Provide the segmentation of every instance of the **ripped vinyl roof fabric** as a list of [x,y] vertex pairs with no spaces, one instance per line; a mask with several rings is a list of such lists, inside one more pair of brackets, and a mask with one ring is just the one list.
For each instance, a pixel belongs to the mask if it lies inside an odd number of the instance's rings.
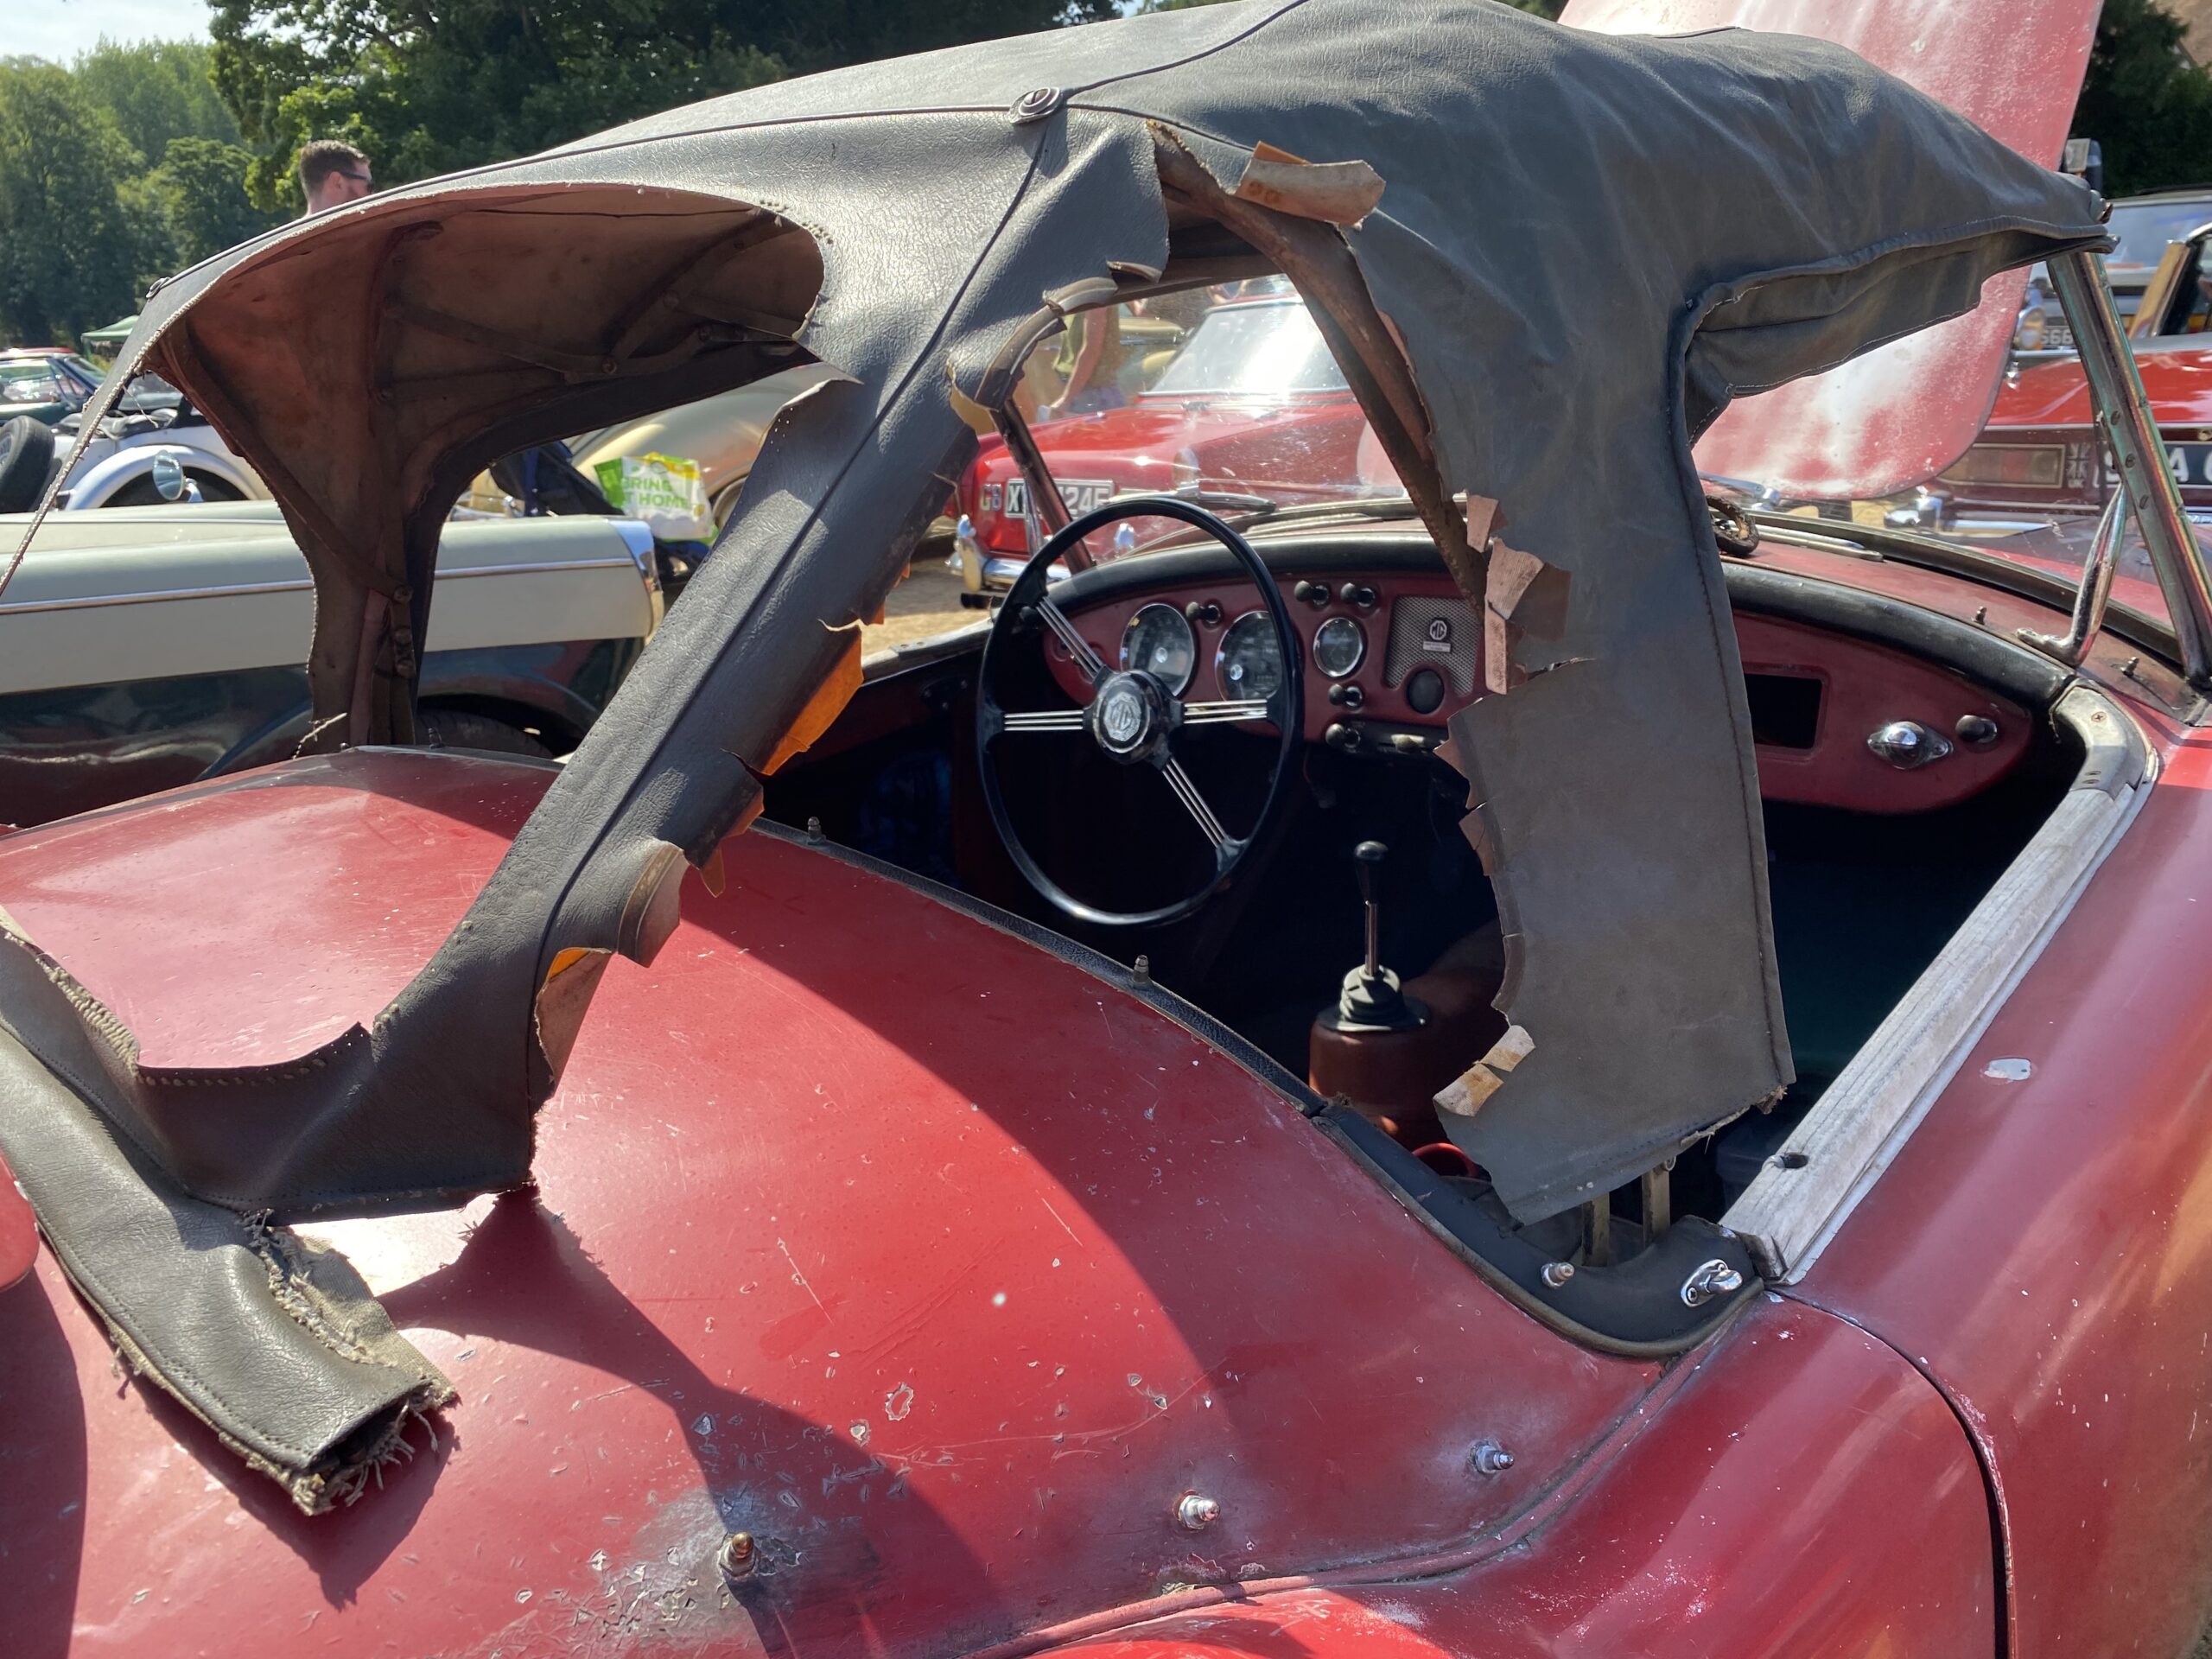
[[311,670],[324,743],[407,737],[439,523],[467,476],[505,450],[657,409],[811,358],[838,372],[780,416],[727,535],[452,937],[390,1008],[298,1065],[225,1074],[219,1092],[138,1066],[128,1037],[28,940],[0,939],[3,1019],[195,1201],[283,1216],[435,1203],[526,1179],[533,1123],[610,952],[647,960],[669,931],[687,864],[713,879],[716,847],[757,810],[760,776],[826,722],[857,677],[857,620],[877,607],[974,445],[949,391],[976,386],[1020,321],[1071,284],[1188,276],[1252,251],[1162,173],[1192,159],[1234,196],[1260,147],[1373,170],[1380,206],[1340,229],[1278,157],[1238,200],[1277,202],[1342,251],[1408,359],[1430,476],[1408,480],[1472,601],[1493,614],[1492,688],[1452,729],[1510,937],[1512,1050],[1471,1073],[1452,1129],[1526,1219],[1611,1187],[1783,1086],[1791,1074],[1767,920],[1758,798],[1739,664],[1688,442],[1737,393],[1788,381],[1973,306],[1991,273],[2101,241],[2097,199],[1840,48],[1726,31],[1675,40],[1587,36],[1480,0],[1245,0],[886,62],[765,87],[658,117],[543,156],[397,192],[273,232],[179,276],[152,297],[121,359],[175,380],[271,485],[319,587]]

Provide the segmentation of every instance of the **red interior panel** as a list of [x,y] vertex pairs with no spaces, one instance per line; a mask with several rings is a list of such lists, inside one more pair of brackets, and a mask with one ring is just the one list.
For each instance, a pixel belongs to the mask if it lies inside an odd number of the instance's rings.
[[[1966,800],[2008,772],[2027,750],[2031,718],[2027,711],[1953,673],[1888,647],[1768,617],[1738,614],[1736,622],[1745,673],[1771,682],[1809,682],[1816,690],[1792,700],[1786,684],[1754,685],[1758,702],[1777,694],[1810,730],[1787,730],[1789,742],[1762,741],[1756,746],[1763,796],[1770,799],[1890,813],[1926,810]],[[1460,679],[1480,690],[1480,640],[1457,588],[1446,575],[1332,575],[1331,598],[1319,607],[1293,597],[1301,578],[1286,575],[1280,582],[1305,649],[1305,737],[1319,743],[1332,726],[1440,729],[1472,694],[1460,690]],[[1118,662],[1122,630],[1140,607],[1158,601],[1181,609],[1194,601],[1219,607],[1219,623],[1195,625],[1198,663],[1189,695],[1209,699],[1231,696],[1216,675],[1215,654],[1226,627],[1259,602],[1248,582],[1231,577],[1219,582],[1166,587],[1118,598],[1073,613],[1078,629],[1109,665]],[[1435,658],[1440,668],[1462,647],[1459,630],[1467,629],[1465,671],[1446,671],[1444,702],[1427,715],[1415,712],[1406,695],[1415,659],[1402,642],[1409,632],[1426,639],[1427,629],[1393,629],[1402,604],[1427,622],[1443,605],[1459,607]],[[1330,702],[1332,681],[1313,664],[1313,637],[1324,620],[1338,615],[1354,617],[1367,632],[1368,648],[1357,668],[1340,683],[1360,688],[1357,711]],[[1917,721],[1953,745],[1948,756],[1916,770],[1902,770],[1868,748],[1869,735],[1896,720]],[[1047,644],[1053,673],[1071,700],[1080,696],[1080,681],[1063,650]],[[1959,737],[1960,721],[1971,716],[1995,722],[1996,737],[1975,744]],[[1337,596],[1346,585],[1374,590],[1376,603],[1366,608]]]

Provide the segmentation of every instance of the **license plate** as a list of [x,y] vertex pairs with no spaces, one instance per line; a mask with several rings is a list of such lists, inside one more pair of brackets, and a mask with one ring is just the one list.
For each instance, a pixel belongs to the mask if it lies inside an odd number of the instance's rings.
[[[1064,503],[1071,516],[1077,516],[1105,504],[1117,491],[1113,480],[1060,479],[1056,480]],[[1027,516],[1027,481],[1018,477],[1007,480],[1005,487],[1003,516],[1018,519]]]
[[2212,443],[2191,442],[2167,445],[2167,459],[2170,470],[2177,484],[2183,486],[2212,486]]

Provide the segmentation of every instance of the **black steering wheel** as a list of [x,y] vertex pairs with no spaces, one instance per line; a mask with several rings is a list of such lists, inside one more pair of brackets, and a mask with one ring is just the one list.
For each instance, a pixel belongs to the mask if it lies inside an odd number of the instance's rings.
[[[1103,926],[1155,925],[1185,918],[1230,883],[1241,861],[1281,813],[1297,770],[1303,713],[1302,642],[1276,582],[1250,544],[1211,512],[1173,496],[1121,499],[1086,513],[1047,540],[1027,564],[996,613],[982,655],[976,694],[977,742],[982,786],[994,825],[1014,863],[1039,894],[1072,918]],[[1109,668],[1049,595],[1049,572],[1071,545],[1103,527],[1132,518],[1170,518],[1194,526],[1235,555],[1260,593],[1273,629],[1281,665],[1277,683],[1266,697],[1190,702],[1146,667]],[[1213,849],[1214,874],[1200,889],[1177,901],[1141,912],[1105,911],[1075,898],[1048,876],[1025,847],[1010,817],[1000,785],[995,747],[1003,740],[1029,742],[1052,733],[1081,737],[1116,764],[1154,768]],[[1263,720],[1273,722],[1279,734],[1278,750],[1259,817],[1247,836],[1229,834],[1175,753],[1176,737],[1185,727]],[[996,685],[1013,653],[1048,635],[1058,642],[1088,683],[1088,702],[1076,708],[1008,713],[998,702]]]

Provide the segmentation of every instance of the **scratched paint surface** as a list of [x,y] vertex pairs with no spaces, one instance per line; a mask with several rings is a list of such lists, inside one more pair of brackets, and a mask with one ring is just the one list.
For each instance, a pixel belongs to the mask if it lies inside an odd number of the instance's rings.
[[1949,1391],[1980,1438],[2003,1493],[2018,1586],[2011,1651],[2024,1659],[2101,1650],[2120,1631],[2144,1653],[2185,1651],[2212,1610],[2212,961],[2202,944],[2212,903],[2212,740],[2153,725],[2168,750],[2158,786],[2051,941],[1874,1188],[1804,1279],[1802,1293],[1891,1342]]
[[[620,1652],[651,1641],[707,1651],[942,1653],[1154,1593],[1162,1585],[1450,1548],[1528,1503],[1642,1397],[1654,1368],[1583,1352],[1506,1305],[1269,1090],[1168,1020],[1037,950],[807,848],[746,836],[729,848],[728,895],[701,901],[651,969],[616,962],[540,1134],[539,1190],[442,1216],[328,1228],[462,1396],[438,1432],[353,1510],[306,1520],[157,1393],[115,1377],[105,1341],[48,1259],[0,1302],[0,1591],[20,1655],[111,1648],[135,1652]],[[277,786],[217,789],[0,843],[0,901],[175,1063],[270,1054],[373,1009],[429,952],[543,784],[543,773],[451,757],[361,754],[301,766]],[[724,1592],[710,1558],[728,1528],[753,1532],[764,1565],[739,1598]],[[1202,1534],[1176,1525],[1175,1500],[1192,1490],[1218,1499],[1222,1518]],[[1515,1450],[1509,1474],[1475,1478],[1467,1452],[1485,1436]],[[214,890],[212,871],[255,871],[252,904]]]
[[1410,1583],[1350,1578],[1092,1635],[1066,1650],[1084,1659],[1182,1659],[1193,1655],[1357,1655],[1362,1659],[1828,1659],[1854,1654],[1894,1659],[1969,1659],[1994,1651],[1993,1560],[1984,1491],[1968,1441],[1936,1391],[1895,1352],[1841,1321],[1778,1299],[1758,1303],[1573,1506],[1470,1570]]
[[[1963,453],[1989,414],[2024,288],[2024,271],[1992,279],[1975,312],[1877,349],[1834,371],[1737,401],[1700,439],[1695,458],[1702,471],[1772,484],[1787,494],[1847,499],[1889,493],[1929,478]],[[2035,162],[2057,164],[2094,39],[2100,0],[1569,0],[1562,22],[1608,33],[1669,34],[1733,26],[1807,35],[1838,42],[1946,105]]]

